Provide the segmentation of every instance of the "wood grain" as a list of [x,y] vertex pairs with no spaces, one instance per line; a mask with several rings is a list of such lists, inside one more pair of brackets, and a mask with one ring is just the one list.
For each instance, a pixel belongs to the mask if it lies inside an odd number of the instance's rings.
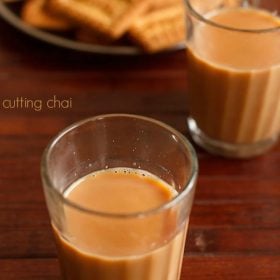
[[[279,257],[271,256],[207,256],[202,257],[198,256],[188,256],[184,258],[181,280],[196,279],[200,279],[205,280],[209,279],[224,280],[250,280],[273,279],[279,279],[280,271],[280,262]],[[7,280],[19,280],[18,275],[21,275],[21,280],[60,280],[59,267],[56,259],[43,259],[38,258],[34,259],[25,259],[19,260],[15,259],[11,260],[10,259],[0,260],[0,264],[2,276]]]

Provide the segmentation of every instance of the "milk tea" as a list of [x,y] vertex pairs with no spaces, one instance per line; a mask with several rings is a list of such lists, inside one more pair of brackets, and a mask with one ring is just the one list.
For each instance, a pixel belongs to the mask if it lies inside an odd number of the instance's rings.
[[[60,260],[62,265],[62,272],[65,280],[179,280],[186,232],[186,223],[178,227],[178,214],[176,209],[167,209],[155,212],[154,210],[172,200],[177,194],[175,189],[148,172],[131,169],[116,168],[97,172],[87,175],[73,184],[64,192],[64,196],[72,203],[87,209],[87,211],[80,211],[70,206],[64,205],[64,222],[62,234],[53,226]],[[141,212],[150,211],[145,217],[141,217]]]
[[[207,14],[205,18],[215,23],[196,22],[193,34],[189,41],[187,53],[189,66],[190,83],[189,106],[190,115],[195,121],[200,130],[209,137],[215,140],[232,144],[246,144],[257,143],[277,137],[280,131],[280,19],[273,15],[263,10],[252,8],[228,8]],[[260,29],[260,32],[250,31]],[[271,30],[263,32],[264,29]],[[242,29],[242,32],[235,29]],[[222,25],[222,28],[216,25]]]

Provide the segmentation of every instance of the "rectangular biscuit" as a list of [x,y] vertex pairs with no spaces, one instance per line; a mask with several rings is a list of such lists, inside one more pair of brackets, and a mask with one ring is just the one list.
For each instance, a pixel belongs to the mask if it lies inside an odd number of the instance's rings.
[[145,50],[149,52],[155,52],[160,50],[169,48],[177,44],[185,41],[186,37],[185,9],[180,5],[173,5],[169,6],[149,12],[139,18],[132,26],[129,31],[129,33],[136,43],[137,43]]
[[111,38],[116,39],[120,37],[125,33],[137,16],[146,11],[152,0],[51,0],[51,6],[58,10],[62,14],[71,19],[75,22],[86,27],[97,31],[106,35]]
[[72,28],[72,26],[70,22],[59,16],[54,14],[50,11],[46,9],[46,0],[28,0],[23,3],[23,5],[21,11],[21,17],[24,22],[35,27],[49,30],[58,31],[63,31],[68,30]]
[[170,6],[181,5],[182,7],[184,6],[184,2],[182,2],[186,0],[153,0],[153,1],[150,6],[152,10],[160,9],[165,7]]

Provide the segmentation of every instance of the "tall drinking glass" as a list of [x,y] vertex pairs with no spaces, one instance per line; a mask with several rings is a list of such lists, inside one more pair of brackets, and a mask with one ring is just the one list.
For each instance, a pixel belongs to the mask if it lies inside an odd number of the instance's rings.
[[189,110],[188,127],[195,142],[210,152],[229,157],[252,157],[263,153],[273,146],[279,137],[280,127],[280,20],[279,16],[280,8],[279,1],[257,0],[248,1],[232,0],[186,0],[188,29],[187,46],[187,51],[189,75]]
[[62,271],[63,279],[69,280],[178,280],[180,276],[187,228],[194,195],[198,167],[195,152],[184,136],[164,123],[141,116],[121,114],[113,114],[94,117],[77,123],[67,128],[54,138],[44,152],[41,167],[41,175]]

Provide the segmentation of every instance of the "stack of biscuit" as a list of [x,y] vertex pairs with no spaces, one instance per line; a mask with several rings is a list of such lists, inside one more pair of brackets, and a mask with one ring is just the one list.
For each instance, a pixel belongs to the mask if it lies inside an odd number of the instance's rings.
[[84,40],[90,42],[102,44],[113,44],[123,38],[129,38],[131,42],[148,52],[155,52],[167,49],[185,40],[186,33],[185,20],[185,9],[182,0],[25,0],[21,13],[21,17],[26,23],[38,28],[57,31],[75,30],[77,35],[77,40]]

